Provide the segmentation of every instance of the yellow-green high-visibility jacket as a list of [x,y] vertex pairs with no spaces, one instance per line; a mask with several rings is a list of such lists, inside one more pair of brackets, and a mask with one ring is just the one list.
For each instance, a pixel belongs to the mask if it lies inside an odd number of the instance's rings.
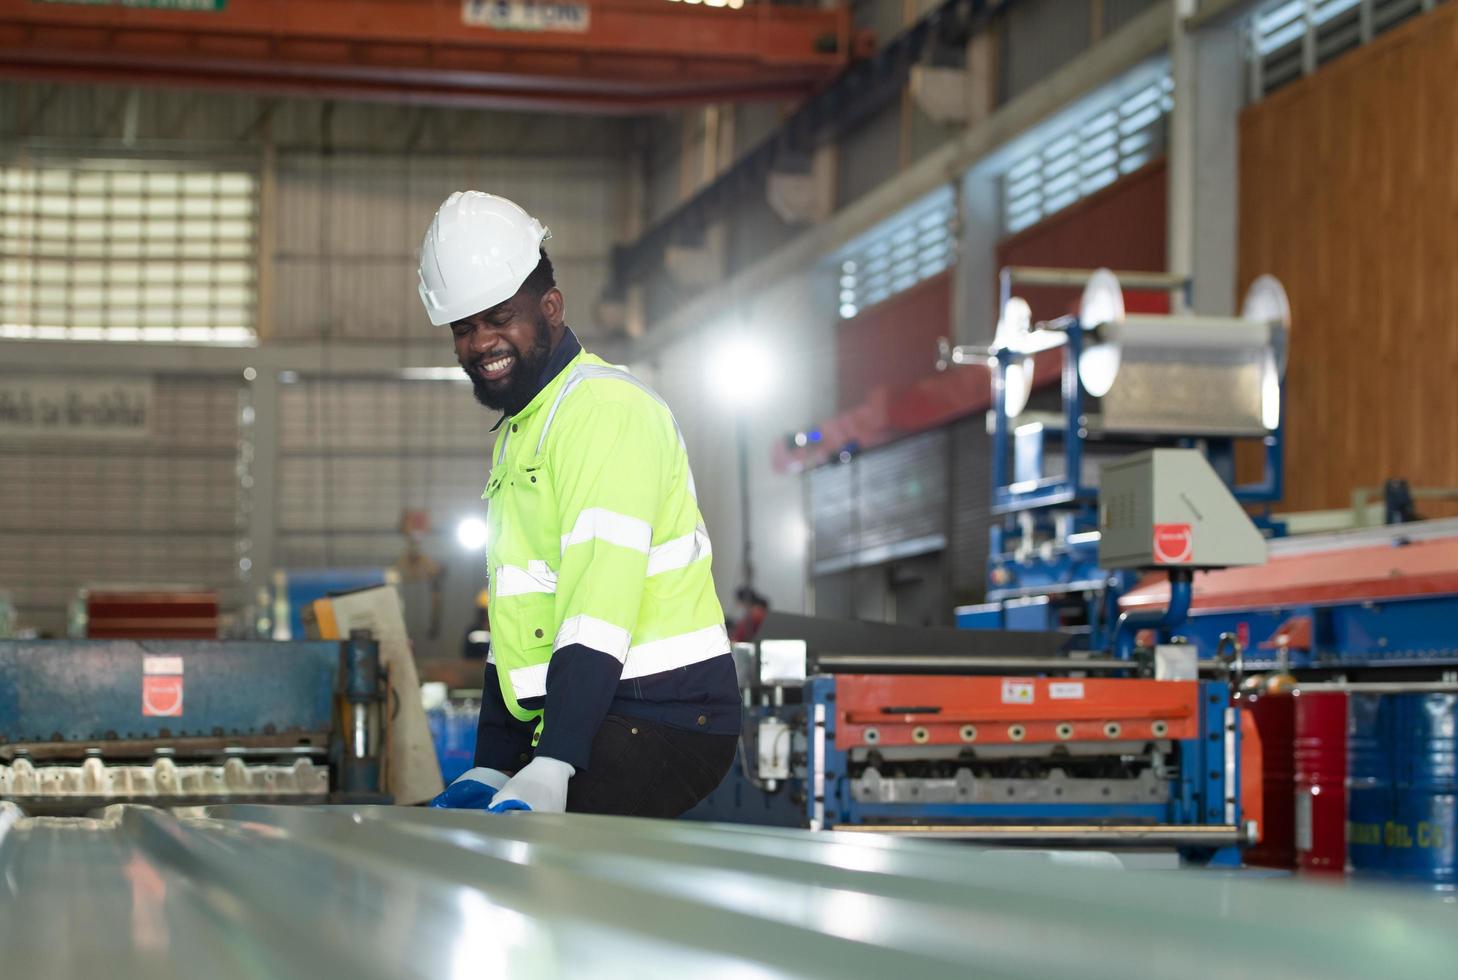
[[[586,768],[592,739],[609,712],[709,733],[737,734],[740,716],[737,686],[724,619],[711,576],[711,545],[699,509],[685,449],[672,414],[659,397],[631,374],[583,351],[545,385],[524,410],[503,421],[484,498],[488,501],[488,563],[493,662],[504,708],[517,723],[535,724],[536,752]],[[476,763],[502,767],[520,762],[491,750],[488,712],[484,707]]]

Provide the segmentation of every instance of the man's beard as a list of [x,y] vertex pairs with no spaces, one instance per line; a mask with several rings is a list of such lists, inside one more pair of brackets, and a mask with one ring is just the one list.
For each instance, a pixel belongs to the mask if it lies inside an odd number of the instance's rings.
[[538,383],[550,355],[550,328],[545,319],[539,316],[536,322],[536,329],[532,347],[524,353],[507,342],[516,359],[516,364],[505,383],[488,383],[476,370],[486,358],[478,357],[460,363],[472,382],[474,394],[479,403],[489,409],[514,416],[528,405],[537,392]]

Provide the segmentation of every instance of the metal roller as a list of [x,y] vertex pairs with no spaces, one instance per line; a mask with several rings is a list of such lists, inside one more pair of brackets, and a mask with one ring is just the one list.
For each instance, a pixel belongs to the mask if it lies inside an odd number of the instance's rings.
[[1289,308],[1284,291],[1276,279],[1265,275],[1251,285],[1240,317],[1128,313],[1118,276],[1104,268],[1091,275],[1082,298],[1078,321],[1087,338],[1078,360],[1079,378],[1085,390],[1100,401],[1100,426],[1107,431],[1148,432],[1171,431],[1233,435],[1261,435],[1279,426],[1281,383],[1286,361]]
[[1015,352],[1018,356],[1011,360],[1003,377],[1005,410],[1010,417],[1017,417],[1025,408],[1032,389],[1034,366],[1033,354],[1052,349],[1066,342],[1066,337],[1059,332],[1047,330],[1035,330],[1029,304],[1021,297],[1012,297],[1005,303],[998,324],[992,349]]

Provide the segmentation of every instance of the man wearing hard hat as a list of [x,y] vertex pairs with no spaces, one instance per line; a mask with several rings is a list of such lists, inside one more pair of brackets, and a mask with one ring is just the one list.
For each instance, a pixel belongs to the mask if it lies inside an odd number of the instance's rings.
[[452,194],[438,210],[421,247],[419,292],[431,321],[453,332],[456,354],[482,405],[502,414],[484,498],[488,501],[488,580],[491,632],[474,768],[446,789],[435,806],[674,817],[689,809],[720,783],[734,756],[741,721],[735,669],[710,570],[711,552],[683,442],[672,415],[659,396],[631,374],[585,351],[565,321],[565,303],[544,247],[548,230],[512,201],[470,190]]

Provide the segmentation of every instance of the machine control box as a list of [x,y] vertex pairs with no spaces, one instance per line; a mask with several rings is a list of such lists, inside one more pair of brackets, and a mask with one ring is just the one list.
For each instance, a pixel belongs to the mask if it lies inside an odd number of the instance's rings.
[[1142,452],[1105,465],[1101,472],[1099,503],[1099,563],[1105,569],[1141,569],[1165,567],[1212,568],[1261,564],[1266,560],[1266,541],[1201,452],[1193,449],[1157,449]]

